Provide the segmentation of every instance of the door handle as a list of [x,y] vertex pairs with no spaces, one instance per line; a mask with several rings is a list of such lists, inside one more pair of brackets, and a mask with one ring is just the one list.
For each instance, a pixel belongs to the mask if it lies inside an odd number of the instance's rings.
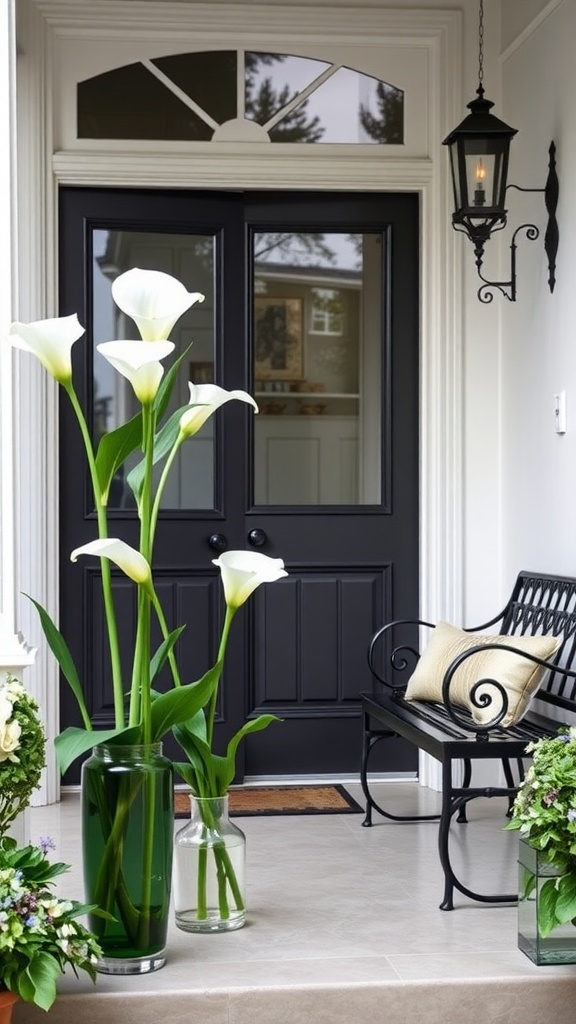
[[216,552],[221,553],[227,549],[228,545],[228,539],[223,533],[213,533],[208,539],[209,546]]
[[259,528],[255,528],[249,532],[247,537],[248,541],[251,545],[255,547],[259,547],[263,546],[266,542],[268,538],[266,533],[263,529]]

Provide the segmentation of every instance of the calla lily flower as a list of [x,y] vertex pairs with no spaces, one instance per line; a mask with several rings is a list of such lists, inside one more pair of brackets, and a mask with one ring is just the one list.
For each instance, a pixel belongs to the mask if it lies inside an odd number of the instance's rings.
[[218,559],[214,559],[213,563],[220,568],[226,603],[229,608],[236,609],[242,605],[258,587],[262,583],[273,582],[289,574],[284,569],[284,560],[277,558],[272,558],[261,553],[244,550],[223,552]]
[[45,368],[61,384],[69,382],[72,377],[71,350],[73,343],[83,335],[85,330],[79,322],[77,314],[65,317],[47,319],[26,324],[18,322],[12,324],[10,328],[10,340],[13,347],[29,352],[36,356]]
[[257,413],[258,407],[254,399],[246,392],[242,390],[228,391],[214,384],[196,385],[189,381],[190,399],[190,408],[184,412],[180,420],[180,431],[186,438],[196,434],[213,413],[221,406],[227,402],[236,399],[251,404]]
[[148,562],[141,553],[120,539],[114,538],[100,538],[75,549],[70,556],[71,561],[76,562],[79,555],[91,555],[108,558],[112,561],[130,578],[137,584],[146,584],[151,582],[151,570]]
[[150,342],[168,339],[173,326],[182,314],[195,303],[204,301],[204,294],[197,292],[189,293],[183,284],[175,278],[163,272],[134,268],[117,277],[112,285],[112,296],[118,307],[135,321],[143,341]]
[[128,340],[118,340],[104,343],[97,346],[98,350],[116,370],[129,380],[139,401],[146,405],[152,402],[157,392],[164,370],[160,360],[167,357],[175,348],[174,344],[169,341],[158,341],[143,345],[140,341]]

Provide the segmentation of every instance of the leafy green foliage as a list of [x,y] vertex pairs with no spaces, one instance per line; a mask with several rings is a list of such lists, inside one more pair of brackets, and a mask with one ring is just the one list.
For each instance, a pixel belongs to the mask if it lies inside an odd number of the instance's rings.
[[4,986],[16,993],[25,1001],[49,1011],[56,997],[56,982],[67,966],[86,971],[93,981],[96,977],[95,966],[100,949],[91,933],[77,920],[88,908],[76,901],[57,898],[50,889],[54,878],[69,869],[65,863],[49,863],[44,849],[30,845],[19,849],[14,839],[5,837],[0,840],[0,977]]
[[207,741],[206,719],[203,713],[173,728],[173,733],[188,757],[190,763],[175,763],[174,768],[191,788],[194,794],[201,797],[216,797],[225,795],[236,774],[236,755],[240,742],[245,736],[263,730],[274,721],[281,721],[278,717],[270,714],[262,715],[245,723],[229,741],[225,756],[215,754]]
[[13,747],[11,753],[3,749],[3,758],[0,762],[0,837],[4,834],[13,820],[26,807],[33,792],[39,785],[42,770],[45,764],[45,737],[39,714],[37,702],[26,692],[21,682],[7,674],[5,681],[0,686],[1,704],[4,718],[0,724],[3,742],[8,726],[8,735],[13,728],[19,735],[9,745]]

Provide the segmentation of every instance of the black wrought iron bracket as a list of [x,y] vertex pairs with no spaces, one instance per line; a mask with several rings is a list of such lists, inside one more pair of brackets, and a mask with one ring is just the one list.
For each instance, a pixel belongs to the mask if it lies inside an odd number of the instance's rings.
[[[548,213],[548,222],[545,233],[544,246],[548,262],[548,282],[551,293],[554,289],[555,279],[556,259],[559,241],[559,231],[556,217],[559,189],[558,177],[556,171],[556,147],[552,141],[549,148],[548,176],[544,188],[537,189],[525,188],[512,184],[506,187],[525,192],[539,192],[544,193],[545,206]],[[516,301],[516,267],[517,237],[520,232],[525,231],[528,240],[537,240],[541,231],[533,224],[526,223],[514,230],[510,247],[511,255],[510,280],[498,282],[486,279],[482,273],[484,242],[476,243],[475,250],[478,275],[483,282],[477,293],[479,300],[484,303],[492,303],[494,295],[492,289],[497,289],[510,301]]]

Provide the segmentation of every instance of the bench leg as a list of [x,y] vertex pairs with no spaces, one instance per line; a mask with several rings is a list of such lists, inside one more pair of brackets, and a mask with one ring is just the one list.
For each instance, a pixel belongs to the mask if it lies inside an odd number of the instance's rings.
[[366,807],[365,818],[362,824],[365,827],[371,827],[372,823],[372,809],[373,803],[367,780],[367,768],[370,751],[373,744],[370,731],[370,716],[365,711],[363,714],[363,727],[362,756],[360,774],[361,785],[366,801]]
[[371,793],[368,781],[368,764],[371,751],[380,740],[393,737],[398,734],[388,730],[375,730],[370,727],[371,717],[369,712],[363,711],[363,731],[362,754],[360,773],[361,786],[366,800],[365,820],[361,823],[365,827],[372,827],[372,811],[376,810],[381,816],[394,821],[437,821],[441,815],[395,815],[384,810],[374,799]]
[[455,878],[451,865],[449,855],[449,834],[452,811],[452,761],[448,758],[443,762],[442,773],[442,810],[439,827],[438,840],[440,861],[444,875],[444,895],[439,909],[449,911],[454,910],[453,895]]
[[486,788],[469,791],[469,777],[465,786],[454,789],[452,775],[452,761],[448,757],[443,763],[442,784],[443,788],[442,799],[442,812],[440,820],[438,838],[439,856],[444,876],[444,894],[440,909],[447,911],[454,910],[453,896],[456,889],[470,899],[483,903],[517,903],[517,894],[504,894],[484,895],[467,888],[456,876],[451,865],[449,845],[451,819],[467,802],[481,796],[488,797],[506,795],[500,790]]
[[[468,788],[470,785],[472,773],[471,761],[468,759],[464,759],[463,788]],[[456,820],[459,823],[467,823],[466,803],[463,803],[460,808]]]

